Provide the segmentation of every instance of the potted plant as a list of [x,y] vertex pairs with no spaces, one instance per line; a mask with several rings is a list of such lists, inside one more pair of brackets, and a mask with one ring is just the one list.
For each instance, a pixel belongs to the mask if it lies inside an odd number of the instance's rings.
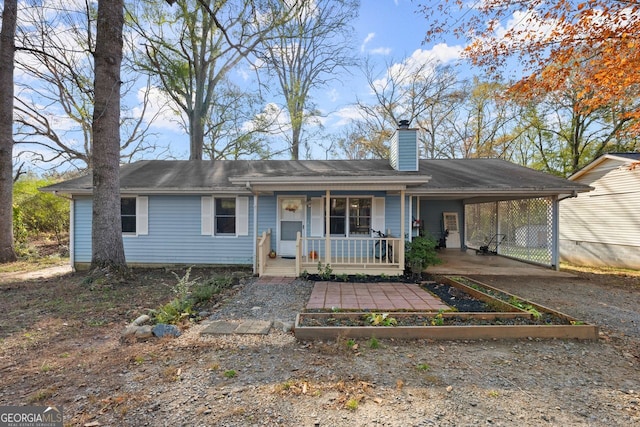
[[316,260],[318,257],[318,253],[314,250],[313,250],[309,252],[309,258],[312,260]]
[[436,250],[436,240],[430,236],[419,236],[412,239],[412,241],[406,242],[405,265],[415,274],[419,274],[430,265],[435,265],[443,262],[438,258]]
[[268,255],[270,257],[268,258],[275,259],[277,255],[275,250],[272,249],[269,253]]

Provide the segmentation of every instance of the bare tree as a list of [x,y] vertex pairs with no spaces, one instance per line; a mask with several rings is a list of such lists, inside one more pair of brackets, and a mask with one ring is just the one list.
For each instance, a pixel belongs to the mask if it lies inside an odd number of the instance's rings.
[[440,157],[442,153],[438,140],[447,119],[455,107],[457,78],[452,69],[440,65],[434,60],[419,60],[411,57],[400,63],[387,62],[385,75],[380,75],[368,61],[363,70],[369,86],[375,98],[375,102],[371,103],[358,100],[356,106],[361,116],[353,125],[355,133],[351,138],[352,143],[357,143],[359,156],[370,156],[384,158],[388,157],[388,145],[393,132],[400,120],[409,120],[412,125],[421,129],[420,135],[422,148],[422,156],[433,157]]
[[[56,8],[54,13],[50,10],[55,4],[49,3],[32,6],[24,12],[25,18],[17,37],[20,44],[16,64],[24,74],[24,78],[17,82],[19,89],[16,99],[17,145],[23,148],[18,156],[26,156],[44,162],[60,163],[69,162],[81,169],[91,168],[93,139],[91,114],[94,103],[93,76],[94,72],[92,55],[96,46],[95,34],[96,14],[94,5],[86,0],[82,9]],[[150,139],[149,127],[155,118],[148,113],[150,84],[143,89],[137,115],[123,105],[120,126],[123,138],[120,150],[121,161],[128,161],[159,148]],[[122,85],[121,97],[126,98],[128,94],[137,89],[139,77],[132,73],[128,73]]]
[[264,51],[261,57],[269,73],[277,78],[289,118],[291,159],[299,159],[299,151],[302,139],[303,127],[308,118],[319,115],[312,102],[311,93],[313,89],[321,88],[329,82],[339,78],[339,73],[356,64],[350,41],[353,30],[351,24],[357,17],[359,6],[359,0],[317,0],[304,3],[289,20],[273,29],[272,35],[263,42]]
[[160,86],[177,107],[178,112],[186,115],[186,125],[190,138],[190,159],[203,159],[205,135],[209,135],[209,145],[216,132],[207,127],[220,123],[220,112],[213,110],[216,94],[230,70],[254,51],[259,42],[276,26],[286,20],[291,9],[282,5],[278,0],[259,2],[252,0],[178,0],[176,10],[170,13],[153,2],[139,2],[140,10],[130,14],[136,18],[136,28],[144,42],[144,53],[140,58],[139,65],[156,78]]
[[252,157],[257,158],[269,158],[271,154],[267,141],[267,130],[272,127],[276,117],[259,113],[259,108],[262,104],[262,99],[259,93],[248,93],[225,78],[214,94],[211,108],[212,114],[207,117],[203,149],[206,156],[211,159],[235,159]]
[[95,98],[92,127],[94,141],[93,152],[93,203],[92,226],[92,269],[106,269],[117,272],[126,271],[126,263],[122,235],[120,204],[120,183],[119,170],[120,148],[120,69],[122,59],[124,12],[123,0],[99,0],[98,5],[96,47],[94,54],[95,64],[94,94]]
[[462,158],[497,157],[504,158],[510,155],[510,146],[515,138],[514,129],[520,110],[516,104],[504,96],[507,87],[498,82],[487,82],[474,78],[472,82],[466,82],[458,94],[459,98],[459,103],[453,113],[447,117],[448,138],[444,141],[443,152],[447,153],[447,157]]
[[13,162],[12,152],[13,148],[13,113],[15,38],[17,19],[17,0],[5,0],[2,15],[2,27],[0,31],[0,263],[5,263],[15,261],[16,257],[13,244],[13,207],[12,200],[13,176],[12,172]]

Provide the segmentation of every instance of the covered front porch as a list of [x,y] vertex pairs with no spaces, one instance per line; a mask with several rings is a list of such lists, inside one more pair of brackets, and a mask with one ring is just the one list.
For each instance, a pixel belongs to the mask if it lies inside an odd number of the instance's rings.
[[352,275],[361,274],[377,276],[381,275],[396,276],[404,273],[404,239],[390,237],[358,238],[333,237],[325,238],[309,238],[297,233],[296,242],[295,256],[283,257],[277,255],[274,259],[269,256],[271,244],[271,231],[264,231],[258,242],[258,276],[269,276],[297,277],[306,272],[311,274],[322,273],[338,275]]
[[[543,266],[517,260],[499,255],[478,255],[475,250],[444,249],[439,251],[438,256],[442,259],[442,264],[427,267],[426,272],[436,275],[484,275],[530,277],[572,277],[571,273],[563,272]],[[260,275],[266,277],[297,277],[301,274],[296,272],[296,260],[279,257],[272,259],[266,258],[264,268]],[[384,266],[371,265],[366,269],[359,269],[355,266],[345,265],[342,269],[334,270],[332,274],[339,274],[398,275],[397,269],[394,273],[388,273]],[[303,268],[301,272],[318,273],[318,262],[314,263],[309,260],[302,263]]]

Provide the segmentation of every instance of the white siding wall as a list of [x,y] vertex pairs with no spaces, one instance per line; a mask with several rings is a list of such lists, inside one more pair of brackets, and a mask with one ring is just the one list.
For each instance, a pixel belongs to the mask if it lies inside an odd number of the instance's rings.
[[[630,169],[629,164],[612,159],[608,159],[575,181],[595,187],[593,192],[582,193],[576,198],[563,200],[560,204],[560,239],[562,260],[584,264],[622,266],[619,259],[628,257],[621,254],[640,248],[640,169]],[[615,245],[620,247],[616,256]]]

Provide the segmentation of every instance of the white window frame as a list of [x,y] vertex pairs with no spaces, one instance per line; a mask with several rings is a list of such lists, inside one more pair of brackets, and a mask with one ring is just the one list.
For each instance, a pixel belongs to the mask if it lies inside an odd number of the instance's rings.
[[[121,199],[135,199],[135,204],[136,212],[135,210],[136,232],[122,232],[123,237],[135,237],[144,235],[148,235],[148,196],[126,195],[121,195]],[[121,215],[122,218],[122,212]]]
[[[220,195],[216,196],[201,196],[201,235],[211,236],[217,238],[233,238],[249,235],[249,197],[245,196],[235,196]],[[215,232],[215,225],[216,217],[215,208],[217,199],[235,199],[235,233],[221,234]]]
[[[330,198],[335,199],[339,198],[346,199],[345,226],[345,234],[333,234],[330,236],[339,237],[344,237],[352,239],[363,238],[368,238],[373,236],[373,229],[384,231],[384,222],[385,214],[384,210],[385,202],[385,198],[366,195],[331,195]],[[349,199],[371,199],[370,233],[367,235],[350,235]],[[325,230],[325,210],[326,196],[311,199],[311,228],[310,235],[314,237],[326,237]]]

